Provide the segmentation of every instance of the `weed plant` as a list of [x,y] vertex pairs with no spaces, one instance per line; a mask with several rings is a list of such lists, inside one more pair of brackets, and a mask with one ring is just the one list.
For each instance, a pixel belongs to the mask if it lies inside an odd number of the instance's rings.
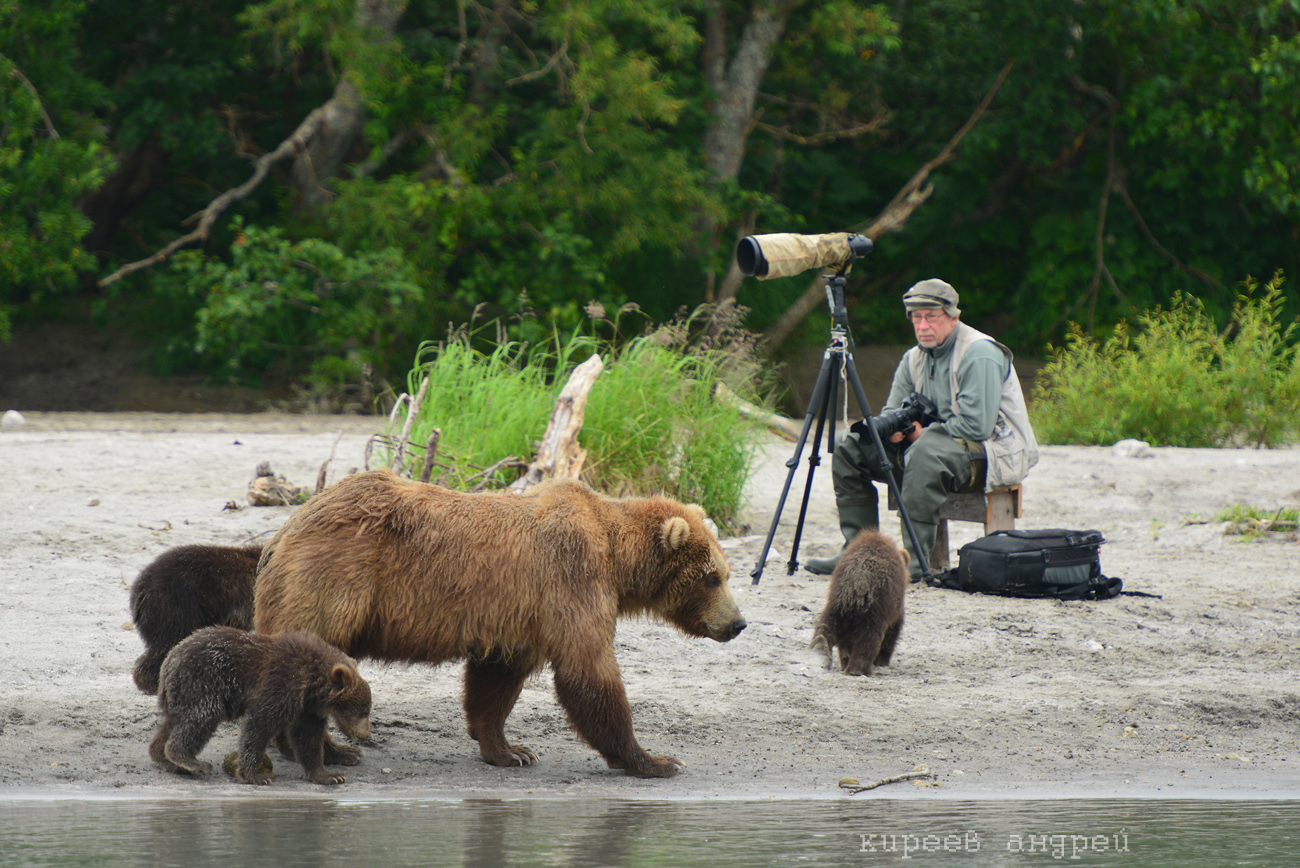
[[[556,398],[575,367],[597,352],[606,365],[590,391],[579,441],[588,454],[581,477],[595,488],[616,496],[663,494],[700,505],[723,527],[731,525],[739,508],[759,429],[713,394],[720,381],[747,400],[762,404],[770,395],[770,381],[757,359],[755,339],[738,326],[741,313],[705,308],[627,341],[587,334],[554,335],[537,346],[503,340],[499,327],[496,340],[484,340],[489,328],[457,330],[442,342],[422,344],[408,378],[408,393],[415,395],[426,376],[430,384],[413,420],[410,444],[424,444],[435,427],[441,429],[432,480],[454,488],[469,488],[475,476],[510,455],[529,462],[548,424]],[[400,472],[419,477],[426,459],[416,447]],[[504,487],[517,475],[517,471],[498,470],[493,484]],[[618,324],[600,319],[616,333]]]
[[1279,446],[1300,436],[1300,351],[1293,340],[1296,323],[1281,324],[1283,278],[1279,273],[1258,295],[1256,282],[1247,280],[1238,296],[1228,325],[1221,331],[1196,298],[1176,294],[1168,310],[1158,308],[1139,317],[1136,331],[1121,323],[1107,339],[1097,340],[1072,323],[1064,348],[1050,348],[1050,359],[1036,381],[1033,423],[1038,437],[1043,443],[1109,444],[1125,438],[1138,438],[1159,446],[1203,447],[1232,445]]

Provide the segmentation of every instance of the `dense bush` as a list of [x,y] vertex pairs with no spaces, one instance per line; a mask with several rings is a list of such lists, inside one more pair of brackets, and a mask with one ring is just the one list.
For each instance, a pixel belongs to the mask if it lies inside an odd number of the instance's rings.
[[1109,338],[1096,340],[1074,325],[1064,347],[1054,349],[1036,384],[1034,427],[1043,443],[1109,444],[1124,438],[1137,438],[1163,446],[1280,445],[1300,435],[1300,350],[1294,342],[1296,323],[1282,324],[1282,277],[1279,273],[1259,294],[1256,282],[1248,280],[1238,296],[1227,326],[1221,330],[1196,299],[1176,294],[1168,310],[1158,308],[1139,317],[1136,331],[1122,323]]
[[[409,394],[416,395],[426,377],[429,382],[410,427],[409,442],[414,445],[400,461],[400,470],[418,478],[425,471],[422,447],[436,427],[440,432],[430,478],[454,488],[469,488],[483,470],[511,455],[530,461],[547,426],[556,397],[576,366],[598,352],[606,365],[589,393],[580,445],[588,452],[581,477],[595,488],[616,495],[664,494],[702,505],[720,526],[729,526],[738,511],[758,430],[732,407],[714,398],[719,382],[752,402],[763,403],[770,386],[754,357],[755,340],[738,327],[739,314],[705,308],[628,341],[575,333],[565,338],[557,334],[537,345],[489,340],[480,348],[486,329],[455,331],[447,340],[422,346],[409,377]],[[501,470],[494,473],[493,485],[507,485],[518,471]],[[393,427],[405,427],[404,410],[399,410]],[[598,325],[614,326],[596,309]]]

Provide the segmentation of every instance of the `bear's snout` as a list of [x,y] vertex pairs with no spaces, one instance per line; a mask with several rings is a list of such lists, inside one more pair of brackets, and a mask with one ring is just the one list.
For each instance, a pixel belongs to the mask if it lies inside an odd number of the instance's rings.
[[738,617],[731,622],[728,635],[726,635],[723,641],[729,641],[739,635],[747,626],[747,621],[742,617]]

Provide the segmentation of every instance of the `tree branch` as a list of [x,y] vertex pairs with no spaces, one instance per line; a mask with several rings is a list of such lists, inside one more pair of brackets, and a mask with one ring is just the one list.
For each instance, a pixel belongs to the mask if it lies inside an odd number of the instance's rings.
[[328,110],[328,103],[311,112],[291,135],[274,150],[263,155],[253,162],[253,175],[240,186],[231,189],[212,200],[205,208],[186,220],[187,224],[198,220],[198,226],[192,231],[174,240],[151,256],[123,266],[99,281],[97,286],[104,288],[134,273],[148,268],[165,260],[180,249],[205,240],[210,236],[213,225],[230,206],[250,195],[265,179],[273,165],[301,152],[316,132]]
[[[874,240],[889,232],[900,230],[911,216],[932,194],[933,188],[928,179],[933,170],[955,159],[957,146],[981,118],[1014,66],[1013,59],[1003,67],[992,86],[967,120],[935,156],[920,167],[873,221],[860,233]],[[798,326],[824,298],[824,283],[820,274],[765,334],[769,347],[774,348],[783,343]]]
[[60,140],[60,136],[42,102],[38,91],[17,65],[7,58],[4,54],[0,53],[0,60],[6,61],[12,64],[10,75],[16,78],[28,91],[34,100],[44,122],[47,132],[52,140],[56,141]]
[[893,116],[893,112],[882,112],[868,122],[842,129],[829,130],[809,136],[805,136],[794,133],[785,128],[780,128],[756,121],[752,124],[754,129],[764,131],[775,137],[807,146],[816,146],[843,139],[855,138],[870,133],[878,132]]

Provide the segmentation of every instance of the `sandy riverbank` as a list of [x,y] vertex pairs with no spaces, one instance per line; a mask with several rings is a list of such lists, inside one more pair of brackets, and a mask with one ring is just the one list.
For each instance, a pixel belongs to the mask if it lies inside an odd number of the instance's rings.
[[[727,646],[684,637],[661,625],[632,621],[619,627],[619,658],[642,745],[684,759],[687,769],[669,781],[640,781],[611,770],[569,730],[546,675],[527,687],[507,726],[510,735],[542,756],[535,768],[506,770],[484,765],[465,732],[458,699],[459,669],[361,664],[375,691],[373,743],[343,789],[327,791],[303,780],[299,768],[284,762],[270,794],[362,797],[847,798],[835,781],[849,775],[867,783],[928,763],[934,780],[892,785],[854,797],[972,798],[1080,795],[1257,797],[1300,794],[1300,543],[1290,540],[1244,541],[1205,521],[1233,502],[1275,508],[1300,504],[1300,451],[1156,449],[1146,458],[1124,458],[1105,448],[1048,447],[1026,484],[1024,527],[1096,528],[1104,531],[1103,570],[1156,597],[1072,603],[979,597],[913,586],[895,665],[869,680],[826,671],[805,647],[825,594],[825,579],[784,569],[802,485],[801,467],[775,543],[777,554],[757,587],[749,579],[794,446],[774,439],[763,452],[750,490],[749,535],[725,540],[735,593],[751,627]],[[107,794],[159,797],[230,796],[250,791],[222,775],[200,781],[164,774],[144,752],[155,723],[155,700],[134,690],[129,672],[141,645],[129,625],[126,591],[140,569],[168,547],[195,542],[234,544],[274,532],[289,509],[247,507],[244,486],[263,459],[296,483],[309,486],[332,449],[331,479],[359,465],[375,420],[356,417],[34,413],[23,428],[0,431],[0,794]],[[816,481],[801,556],[827,552],[837,544],[828,464]],[[204,754],[215,759],[234,746],[235,729],[227,726]],[[953,525],[954,547],[974,537],[976,525]]]

